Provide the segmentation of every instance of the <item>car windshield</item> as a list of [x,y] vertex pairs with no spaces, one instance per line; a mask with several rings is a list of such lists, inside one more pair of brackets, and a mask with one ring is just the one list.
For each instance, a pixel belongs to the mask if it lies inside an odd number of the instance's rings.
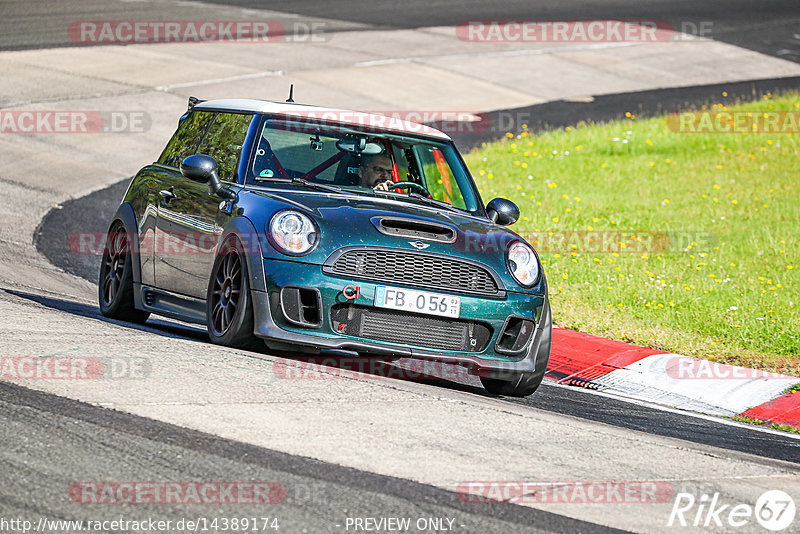
[[478,212],[479,201],[471,180],[451,143],[441,143],[433,140],[387,133],[362,132],[344,127],[310,123],[300,120],[271,118],[266,120],[259,137],[248,183],[256,185],[278,182],[290,182],[293,187],[319,185],[332,186],[355,194],[395,198],[399,200],[473,212]]

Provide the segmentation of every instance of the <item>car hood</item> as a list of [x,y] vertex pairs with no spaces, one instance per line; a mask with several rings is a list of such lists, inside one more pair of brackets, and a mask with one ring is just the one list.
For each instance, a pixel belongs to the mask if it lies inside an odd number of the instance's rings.
[[[493,269],[501,278],[509,290],[522,290],[511,277],[507,269],[505,252],[511,241],[525,241],[517,234],[484,218],[407,201],[400,201],[379,197],[370,197],[346,194],[329,194],[312,191],[251,191],[274,206],[264,212],[267,216],[281,209],[294,208],[304,212],[315,220],[320,230],[320,243],[313,252],[296,260],[321,265],[336,251],[345,247],[388,247],[413,252],[440,254],[479,262]],[[426,230],[432,227],[441,228],[443,234],[451,233],[446,242],[418,234],[414,228]],[[388,235],[380,230],[381,221],[393,227],[400,227],[397,234]]]

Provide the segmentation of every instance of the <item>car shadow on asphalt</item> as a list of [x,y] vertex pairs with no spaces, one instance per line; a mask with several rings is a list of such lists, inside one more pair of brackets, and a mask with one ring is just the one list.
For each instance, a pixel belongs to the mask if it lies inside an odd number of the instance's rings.
[[80,316],[141,331],[150,332],[167,337],[189,339],[200,341],[208,341],[205,329],[185,323],[159,318],[148,319],[147,324],[138,324],[111,319],[103,316],[97,306],[77,301],[51,296],[47,296],[11,289],[2,289],[5,293],[34,302],[48,308],[69,313]]
[[[398,380],[428,385],[485,396],[492,396],[483,389],[476,376],[470,374],[466,368],[455,365],[404,358],[391,362],[379,358],[363,357],[347,351],[331,351],[312,356],[300,353],[272,352],[265,345],[263,350],[247,351],[253,354],[283,358],[287,361],[281,365],[288,378],[355,378],[373,380]],[[23,291],[1,288],[3,292],[38,304],[47,308],[140,331],[172,338],[189,339],[209,344],[206,328],[164,318],[151,316],[145,324],[131,323],[108,318],[102,315],[96,305],[54,296],[47,296]]]
[[279,372],[287,378],[330,379],[339,379],[355,378],[365,380],[382,380],[386,381],[397,380],[434,386],[445,389],[476,394],[482,396],[491,396],[480,384],[478,377],[470,373],[468,369],[456,365],[406,358],[390,361],[377,357],[363,357],[351,352],[341,351],[331,351],[312,356],[269,353],[287,360],[279,365]]

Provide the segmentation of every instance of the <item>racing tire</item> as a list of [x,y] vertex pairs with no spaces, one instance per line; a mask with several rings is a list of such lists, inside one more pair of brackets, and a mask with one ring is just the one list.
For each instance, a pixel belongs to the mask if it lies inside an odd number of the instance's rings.
[[484,387],[490,394],[515,397],[526,397],[532,394],[537,390],[543,379],[544,375],[535,373],[519,373],[514,380],[506,380],[484,377],[480,377],[481,382]]
[[114,319],[144,324],[151,313],[135,309],[133,279],[133,256],[131,252],[131,237],[121,222],[117,221],[111,227],[108,232],[102,257],[98,285],[98,299],[101,312],[103,316]]
[[254,336],[254,318],[246,259],[242,248],[237,238],[231,235],[223,244],[215,260],[207,291],[206,308],[206,318],[208,335],[212,343],[234,348],[253,350],[264,347],[264,343]]
[[539,387],[544,377],[549,360],[552,336],[552,316],[549,300],[545,306],[541,319],[544,330],[539,341],[535,370],[531,372],[524,372],[513,375],[507,379],[493,378],[486,376],[480,376],[481,383],[490,394],[514,397],[525,397],[533,394]]

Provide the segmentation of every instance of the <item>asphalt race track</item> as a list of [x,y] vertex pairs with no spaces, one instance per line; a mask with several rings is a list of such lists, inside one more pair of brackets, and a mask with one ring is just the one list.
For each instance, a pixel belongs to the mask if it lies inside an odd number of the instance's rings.
[[[507,401],[544,410],[639,431],[650,433],[796,463],[800,463],[800,439],[787,434],[762,432],[741,424],[727,424],[685,414],[670,412],[596,395],[580,389],[555,386],[546,382],[533,397]],[[123,181],[113,186],[69,202],[50,212],[40,227],[36,239],[37,248],[54,264],[73,274],[94,282],[99,269],[98,256],[71,254],[65,247],[67,236],[82,231],[103,233],[127,187],[129,181]],[[196,327],[189,329],[176,323],[161,319],[150,320],[154,329],[163,329],[174,335],[186,335],[199,340],[206,340],[202,334],[198,336]],[[487,395],[477,381],[459,383],[442,379],[425,381],[433,386],[465,391],[477,395]],[[103,319],[97,308],[81,307],[56,299],[41,300],[49,306]]]
[[[58,514],[63,496],[74,480],[74,472],[79,471],[90,480],[124,479],[133,481],[164,480],[218,480],[247,479],[267,482],[278,481],[287,488],[285,500],[273,509],[262,506],[222,505],[212,513],[222,517],[278,517],[281,532],[328,532],[332,526],[332,518],[375,516],[390,516],[400,510],[411,517],[443,517],[455,519],[462,533],[523,532],[533,525],[538,532],[620,532],[603,526],[507,503],[462,503],[454,493],[405,480],[362,472],[343,467],[305,459],[122,413],[103,409],[0,382],[0,422],[3,428],[0,445],[5,450],[12,450],[21,442],[26,442],[29,467],[17,466],[22,476],[4,483],[0,493],[0,505],[54,518],[91,519],[95,516],[87,506],[83,517]],[[210,511],[204,506],[177,507],[152,505],[120,506],[118,511],[176,522],[185,517],[202,517]],[[23,497],[32,488],[50,488],[32,503]],[[43,472],[35,466],[49,465],[53,469]]]

